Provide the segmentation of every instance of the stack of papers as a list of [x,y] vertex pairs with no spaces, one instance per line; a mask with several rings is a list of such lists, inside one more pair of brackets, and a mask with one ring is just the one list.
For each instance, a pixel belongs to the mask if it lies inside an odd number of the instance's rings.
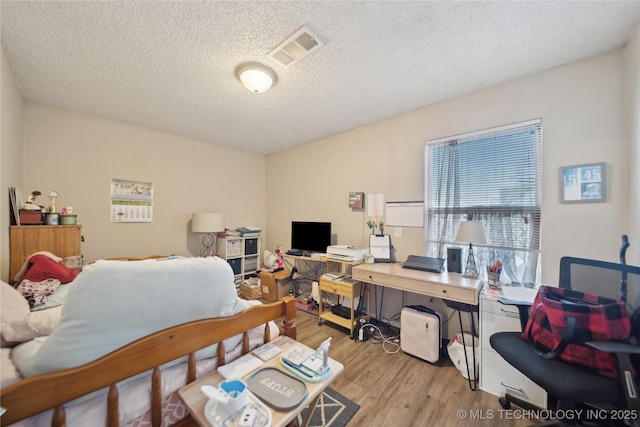
[[253,354],[257,356],[264,361],[268,361],[278,354],[282,352],[282,349],[274,344],[269,342],[262,345],[258,347],[253,350]]
[[257,227],[253,226],[245,226],[237,228],[237,231],[244,237],[256,237],[260,235],[261,229]]
[[532,288],[516,286],[506,286],[502,285],[500,291],[500,296],[505,299],[519,301],[533,302],[534,299],[538,292],[538,288]]
[[225,379],[234,378],[240,378],[263,366],[262,360],[249,353],[225,365],[218,367],[218,371]]

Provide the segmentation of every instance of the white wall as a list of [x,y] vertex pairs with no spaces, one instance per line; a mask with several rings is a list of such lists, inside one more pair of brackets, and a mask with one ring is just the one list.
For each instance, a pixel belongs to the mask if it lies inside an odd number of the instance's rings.
[[[159,132],[27,102],[23,120],[19,113],[22,103],[2,51],[2,187],[13,185],[22,189],[23,196],[36,189],[45,193],[55,188],[61,195],[58,206],[74,205],[87,240],[83,248],[88,260],[111,256],[141,256],[153,253],[198,254],[199,240],[189,232],[188,225],[192,211],[220,211],[226,214],[228,226],[253,224],[264,228],[263,248],[273,248],[278,242],[288,247],[291,220],[331,220],[339,243],[366,244],[365,212],[348,208],[348,192],[384,193],[386,200],[422,200],[424,196],[423,151],[425,140],[541,117],[543,121],[543,282],[554,283],[557,279],[557,264],[560,256],[568,254],[616,261],[620,234],[629,233],[637,258],[638,224],[639,106],[638,85],[638,31],[625,49],[602,55],[424,108],[269,156],[265,158]],[[110,178],[149,180],[156,184],[155,222],[151,224],[110,224],[108,217],[108,198]],[[605,161],[609,168],[609,194],[606,204],[559,204],[558,167],[565,165]],[[398,238],[390,228],[399,261],[412,253],[423,253],[423,228],[404,228]],[[3,231],[0,249],[4,279],[8,271],[8,238]],[[24,123],[24,161],[30,165],[22,178],[22,119]],[[0,214],[4,231],[9,223],[5,209]],[[626,89],[633,91],[630,100],[625,97]]]
[[[623,50],[615,51],[410,112],[269,156],[267,160],[267,226],[269,233],[266,243],[268,248],[282,242],[288,248],[290,241],[290,221],[295,220],[331,221],[340,244],[361,244],[366,230],[364,213],[348,209],[348,192],[384,193],[386,201],[424,200],[424,143],[428,140],[538,118],[543,120],[542,279],[544,283],[557,283],[559,258],[564,255],[617,261],[621,234],[629,232],[629,180],[628,141],[625,128],[626,114]],[[561,204],[559,200],[559,168],[563,166],[606,161],[608,168],[608,190],[606,203]],[[387,229],[397,250],[397,260],[403,261],[408,254],[424,254],[423,229],[403,228],[401,237],[394,237],[395,229]],[[401,309],[390,294],[389,309],[382,314],[388,317]]]
[[[44,194],[37,201],[44,206],[50,204],[46,194],[54,189],[60,194],[56,206],[73,206],[86,240],[82,247],[86,260],[122,256],[136,257],[158,254],[198,255],[201,247],[198,235],[190,232],[191,212],[220,212],[224,214],[227,228],[248,225],[265,226],[265,156],[226,148],[157,131],[32,103],[26,103],[25,159],[29,162],[24,188],[26,194],[37,189]],[[154,217],[152,223],[111,223],[109,213],[110,184],[112,177],[154,182]]]
[[2,230],[0,241],[0,278],[5,281],[9,281],[9,235],[8,231],[10,223],[8,200],[8,187],[15,187],[20,190],[23,188],[24,168],[22,141],[23,137],[23,99],[19,92],[10,67],[5,55],[4,48],[0,48],[1,63],[0,70],[1,87],[0,92],[0,136],[1,140],[0,147],[0,163],[1,167],[0,178],[0,192],[2,212],[0,216],[0,226]]
[[630,147],[629,163],[630,177],[630,189],[629,193],[630,205],[630,214],[628,232],[631,245],[628,251],[627,262],[640,265],[640,25],[635,30],[625,48],[626,74],[628,101],[627,111]]

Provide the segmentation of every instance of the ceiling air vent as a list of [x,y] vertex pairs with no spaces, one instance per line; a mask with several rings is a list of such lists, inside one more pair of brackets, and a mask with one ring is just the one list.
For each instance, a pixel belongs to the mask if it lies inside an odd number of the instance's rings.
[[295,63],[317,49],[324,45],[324,43],[318,40],[307,28],[303,26],[273,50],[268,55],[287,67]]

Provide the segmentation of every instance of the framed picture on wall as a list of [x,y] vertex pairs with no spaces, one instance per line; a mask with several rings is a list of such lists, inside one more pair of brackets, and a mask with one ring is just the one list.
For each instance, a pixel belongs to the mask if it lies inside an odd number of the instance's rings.
[[571,203],[604,202],[606,199],[606,163],[599,163],[562,167],[560,169],[560,195],[562,203]]

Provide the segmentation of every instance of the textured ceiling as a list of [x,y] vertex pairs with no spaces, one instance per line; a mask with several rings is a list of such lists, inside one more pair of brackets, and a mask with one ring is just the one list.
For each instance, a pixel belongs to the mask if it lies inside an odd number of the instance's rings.
[[[269,154],[437,102],[617,48],[623,45],[639,22],[640,1],[519,1],[515,2],[355,1],[258,1],[0,1],[1,41],[23,97],[27,100],[112,119],[222,145]],[[288,68],[266,55],[304,24],[326,45]],[[239,64],[255,60],[273,68],[279,77],[276,85],[263,95],[248,92],[233,74]]]

